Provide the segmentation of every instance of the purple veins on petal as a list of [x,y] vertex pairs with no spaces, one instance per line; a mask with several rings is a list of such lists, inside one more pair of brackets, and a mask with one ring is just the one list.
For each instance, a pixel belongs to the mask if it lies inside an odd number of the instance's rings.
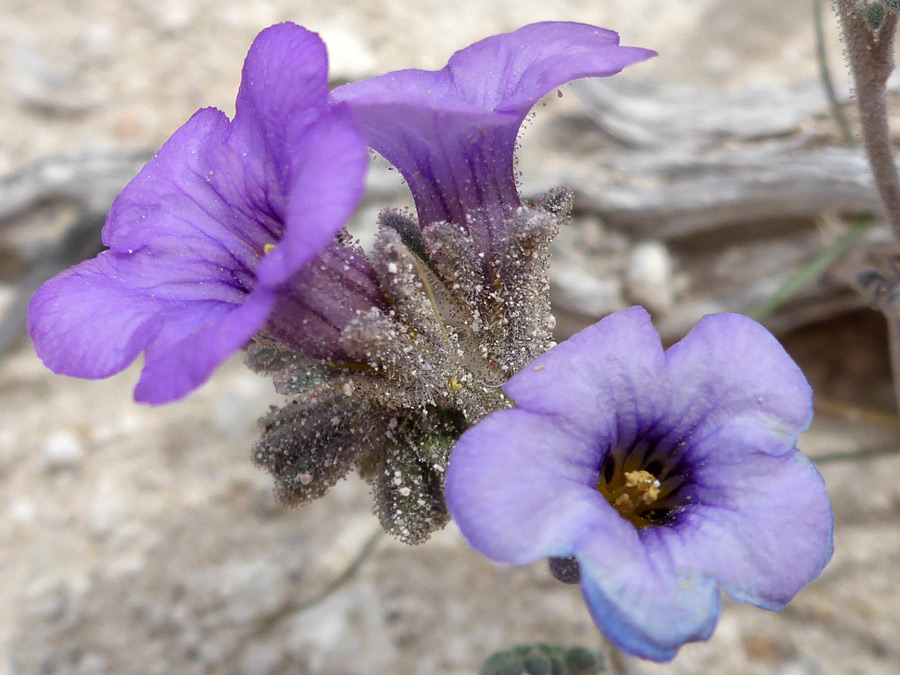
[[[114,201],[103,230],[103,241],[109,250],[60,274],[38,290],[29,306],[29,330],[39,355],[53,372],[87,378],[103,378],[122,370],[143,351],[146,362],[134,398],[148,403],[162,403],[182,397],[204,382],[217,366],[270,322],[285,322],[278,312],[305,269],[320,259],[361,198],[367,161],[365,142],[346,108],[328,106],[327,51],[318,35],[287,22],[266,29],[256,38],[247,55],[233,121],[218,109],[202,109],[177,131]],[[335,306],[372,305],[372,289],[349,285],[330,290]]]
[[325,248],[318,257],[290,280],[279,287],[274,309],[266,326],[267,333],[295,351],[309,357],[339,361],[349,360],[341,341],[342,330],[360,313],[376,308],[387,309],[386,302],[377,282],[374,270],[362,255],[336,239]]
[[446,480],[446,500],[450,511],[470,545],[496,562],[523,564],[542,558],[575,558],[583,594],[595,622],[608,637],[626,652],[657,661],[671,660],[682,644],[710,637],[720,610],[718,587],[737,600],[777,610],[820,574],[832,554],[833,518],[821,475],[793,445],[811,417],[812,397],[803,375],[773,337],[749,318],[727,314],[705,317],[683,340],[665,352],[645,310],[631,307],[608,317],[547,352],[512,378],[504,388],[519,408],[493,413],[463,434],[452,452]]
[[650,50],[620,46],[617,33],[589,25],[565,22],[549,22],[530,24],[514,32],[489,37],[454,54],[440,71],[402,70],[340,87],[331,92],[334,101],[347,103],[371,145],[400,171],[412,190],[421,226],[443,220],[467,227],[481,250],[489,253],[491,240],[503,235],[502,224],[521,206],[514,173],[513,157],[518,130],[534,103],[558,86],[579,78],[612,75],[631,65],[656,55]]

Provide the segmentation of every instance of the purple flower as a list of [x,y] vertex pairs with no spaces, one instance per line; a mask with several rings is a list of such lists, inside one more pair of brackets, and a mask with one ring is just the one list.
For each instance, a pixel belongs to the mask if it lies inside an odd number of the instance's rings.
[[822,479],[813,464],[796,450],[795,441],[811,420],[811,392],[801,372],[766,329],[743,316],[726,314],[705,317],[685,338],[665,352],[645,310],[635,306],[606,318],[544,354],[505,384],[505,391],[519,407],[491,414],[464,434],[453,450],[446,480],[446,499],[450,511],[470,545],[494,561],[521,565],[548,556],[558,572],[580,572],[581,589],[595,622],[613,642],[629,653],[660,661],[670,660],[683,643],[709,638],[720,613],[719,586],[734,599],[777,610],[820,573],[831,556],[833,519]]
[[328,107],[327,52],[319,36],[288,22],[265,30],[258,36],[247,55],[233,122],[217,109],[202,109],[174,134],[113,203],[102,236],[109,250],[60,274],[37,291],[29,306],[29,330],[39,355],[53,372],[86,378],[104,378],[124,369],[143,351],[146,362],[134,395],[137,400],[158,404],[179,398],[203,383],[214,369],[262,328],[317,358],[335,351],[341,322],[360,308],[368,309],[379,302],[374,274],[354,251],[333,239],[361,198],[367,161],[365,142],[345,107]]
[[504,235],[511,216],[520,205],[515,178],[513,156],[518,129],[534,104],[554,88],[581,77],[614,75],[627,66],[656,55],[647,49],[620,46],[617,33],[584,24],[561,22],[534,23],[513,32],[487,38],[453,54],[446,67],[439,71],[403,70],[337,88],[332,93],[334,101],[347,102],[372,147],[396,167],[411,187],[421,226],[444,220],[467,228],[482,253],[492,251],[491,241]]

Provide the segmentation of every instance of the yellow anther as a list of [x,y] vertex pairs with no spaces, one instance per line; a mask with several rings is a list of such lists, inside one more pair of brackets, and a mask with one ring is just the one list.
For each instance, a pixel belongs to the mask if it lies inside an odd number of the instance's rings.
[[617,507],[624,509],[633,509],[634,505],[629,495],[627,494],[622,494],[615,500],[614,505]]
[[601,478],[597,488],[618,512],[624,518],[639,528],[648,526],[650,522],[646,514],[658,500],[661,494],[661,483],[653,474],[645,470],[625,471],[613,477],[611,485]]
[[645,470],[639,471],[627,472],[624,474],[626,485],[630,488],[636,488],[638,493],[640,493],[640,500],[645,504],[649,505],[659,498],[660,490],[660,481],[650,473]]
[[273,250],[276,248],[276,244],[270,243],[268,243],[264,245],[264,254],[268,254]]
[[449,381],[448,384],[450,391],[454,393],[459,392],[463,388],[462,384],[456,376],[452,376]]

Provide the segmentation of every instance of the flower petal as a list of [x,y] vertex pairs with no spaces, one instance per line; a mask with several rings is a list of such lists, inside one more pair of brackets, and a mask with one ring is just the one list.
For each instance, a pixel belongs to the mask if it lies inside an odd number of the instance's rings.
[[[134,360],[146,344],[146,336],[141,330],[161,308],[162,302],[154,296],[135,291],[129,284],[129,261],[111,252],[104,252],[97,257],[73,267],[47,282],[32,297],[28,310],[28,330],[38,355],[47,367],[55,373],[90,379],[104,378],[122,370]],[[105,307],[116,311],[99,311]]]
[[282,288],[329,244],[361,197],[366,165],[365,143],[346,110],[327,111],[327,59],[324,45],[317,35],[292,24],[277,25],[260,33],[247,55],[234,123],[216,109],[202,109],[177,131],[113,202],[102,237],[111,250],[49,281],[36,295],[29,312],[29,326],[39,354],[54,371],[85,377],[105,377],[126,367],[142,351],[146,351],[145,369],[135,391],[136,399],[157,404],[178,398],[205,381],[210,372],[265,324]]
[[337,361],[350,359],[341,340],[342,330],[361,314],[368,312],[374,308],[388,309],[370,261],[359,250],[336,239],[328,245],[318,257],[287,282],[276,289],[276,304],[266,326],[267,333],[295,351],[309,357]]
[[251,168],[259,158],[248,157],[234,144],[232,125],[223,112],[213,109],[202,109],[176,131],[151,160],[114,200],[103,231],[103,243],[121,254],[148,248],[156,255],[195,261],[198,265],[213,269],[221,267],[225,276],[233,276],[240,285],[248,289],[252,282],[252,273],[265,245],[280,237],[281,223],[272,210],[259,208],[278,190],[277,185],[253,180]]
[[642,307],[632,307],[609,316],[562,342],[511,378],[504,387],[504,391],[521,407],[536,412],[564,417],[570,425],[591,433],[596,445],[608,447],[634,440],[654,424],[659,411],[663,406],[665,363],[661,340],[650,320],[649,314]]
[[420,227],[442,220],[464,226],[480,251],[490,251],[493,223],[507,218],[521,205],[513,171],[513,156],[519,123],[510,121],[505,115],[467,110],[460,113],[438,112],[413,104],[390,103],[366,105],[364,109],[350,101],[357,121],[363,129],[371,146],[397,168],[409,186],[415,201]]
[[[513,170],[513,153],[518,130],[530,108],[552,88],[581,77],[610,75],[655,54],[648,50],[619,46],[616,33],[583,24],[560,22],[536,23],[507,34],[490,37],[454,54],[445,68],[439,71],[403,70],[337,88],[331,93],[335,101],[347,101],[373,148],[396,166],[409,184],[415,200],[421,227],[443,219],[467,227],[481,250],[490,251],[491,241],[502,235],[502,222],[520,206]],[[470,216],[483,221],[482,232],[471,227]]]
[[244,142],[259,156],[269,158],[278,175],[286,175],[293,154],[287,141],[290,134],[312,123],[326,109],[328,92],[328,59],[325,45],[317,34],[293,23],[281,23],[263,30],[255,39],[249,51],[243,67],[241,84],[236,101],[235,126],[240,127]]
[[237,306],[219,302],[195,302],[157,315],[155,322],[160,326],[145,351],[145,365],[134,393],[136,401],[158,404],[181,398],[205,382],[216,368],[230,356],[244,346],[262,327],[274,303],[274,293],[262,288],[252,293],[243,304]]
[[670,661],[683,643],[708,639],[712,633],[720,612],[720,597],[714,581],[690,571],[670,567],[670,561],[656,556],[642,545],[622,539],[612,541],[601,532],[584,541],[575,554],[581,570],[582,591],[594,621],[611,641],[627,653],[657,661]]
[[783,442],[779,445],[769,445],[773,453],[792,451],[800,434],[807,429],[812,418],[812,392],[803,374],[774,337],[763,327],[751,319],[737,314],[708,315],[700,320],[687,336],[666,352],[672,404],[669,420],[670,425],[692,430],[692,436],[697,439],[714,430],[726,420],[741,417],[752,418]]
[[451,515],[472,547],[496,562],[523,564],[544,557],[567,557],[585,529],[607,523],[611,528],[632,527],[617,515],[596,489],[598,478],[596,448],[586,442],[578,443],[559,420],[514,408],[492,414],[464,433],[453,449],[445,482],[445,498]]
[[446,68],[453,83],[456,95],[470,104],[500,112],[514,112],[522,118],[538,100],[558,86],[579,78],[612,76],[628,66],[655,56],[656,52],[640,48],[620,46],[618,33],[590,25],[571,22],[541,22],[528,25],[510,33],[489,37],[453,55]]
[[297,138],[289,137],[292,158],[284,217],[285,224],[282,241],[261,261],[257,271],[259,282],[264,285],[273,286],[288,280],[295,272],[308,263],[322,251],[344,225],[361,199],[364,191],[368,159],[365,141],[345,107],[339,106],[325,113],[314,122],[297,133]]
[[[177,255],[188,253],[226,268],[248,290],[259,282],[271,287],[283,282],[313,259],[338,231],[361,199],[367,162],[365,142],[346,111],[327,112],[327,59],[324,45],[317,35],[292,24],[280,24],[260,33],[247,55],[234,123],[214,108],[200,111],[174,135],[114,202],[104,233],[104,243],[120,252],[147,246]],[[277,248],[260,263],[268,244],[280,244]]]
[[39,356],[50,369],[57,373],[91,379],[107,377],[127,367],[141,351],[146,350],[146,363],[135,397],[145,402],[160,403],[179,398],[205,381],[214,368],[245,343],[263,324],[272,302],[262,296],[242,305],[243,294],[228,299],[213,282],[200,287],[203,295],[184,291],[197,285],[178,278],[184,270],[170,269],[142,251],[124,255],[108,251],[63,273],[40,288],[29,305],[29,331]]
[[692,505],[684,509],[672,527],[649,528],[645,531],[648,548],[657,550],[659,555],[716,579],[726,592],[737,600],[769,609],[780,609],[805,585],[817,577],[830,559],[833,551],[833,517],[822,478],[813,464],[796,450],[780,455],[765,446],[779,443],[750,421],[739,420],[692,447],[686,458],[692,467]]
[[[155,341],[162,339],[170,350],[201,329],[212,328],[243,303],[256,284],[254,270],[266,242],[275,238],[276,219],[255,205],[267,192],[246,179],[244,165],[232,146],[232,128],[222,112],[208,108],[197,113],[178,130],[114,201],[102,236],[112,249],[67,271],[40,288],[29,308],[29,327],[39,355],[54,372],[89,378],[105,377],[124,368],[144,349],[149,350],[144,382],[176,380],[198,386],[227,355],[211,348],[193,369],[180,365],[168,372],[149,356]],[[246,310],[227,320],[241,329],[229,329],[233,352],[250,337],[236,337],[263,325],[255,310]],[[185,395],[184,386],[141,385],[140,399],[159,403]],[[172,353],[165,360],[177,359]]]

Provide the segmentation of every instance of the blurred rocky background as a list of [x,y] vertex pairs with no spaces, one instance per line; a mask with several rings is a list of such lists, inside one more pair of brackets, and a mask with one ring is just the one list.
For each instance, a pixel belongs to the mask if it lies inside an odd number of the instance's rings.
[[[614,79],[569,86],[537,107],[522,137],[520,168],[526,197],[562,183],[577,189],[575,221],[558,237],[552,274],[561,337],[629,303],[646,304],[668,339],[675,339],[704,312],[752,310],[796,270],[847,232],[853,218],[876,207],[862,154],[841,140],[818,81],[811,1],[755,0],[517,0],[356,0],[0,0],[0,421],[0,674],[184,673],[338,675],[471,674],[492,651],[542,640],[604,649],[576,589],[552,581],[543,565],[500,569],[469,550],[452,525],[417,549],[378,537],[365,483],[351,478],[313,505],[289,512],[274,504],[270,480],[248,460],[257,417],[279,399],[268,382],[247,372],[236,357],[188,400],[158,409],[131,402],[137,367],[107,381],[87,382],[54,376],[42,367],[22,330],[22,301],[44,277],[99,249],[99,227],[108,202],[156,148],[200,106],[232,111],[243,57],[258,30],[287,19],[321,33],[329,46],[335,84],[402,67],[440,68],[453,51],[483,37],[541,19],[581,20],[618,30],[624,43],[654,48],[661,56]],[[709,643],[687,646],[670,666],[618,661],[613,668],[627,673],[892,674],[900,671],[900,458],[893,454],[900,428],[893,404],[883,321],[845,288],[853,256],[878,255],[887,239],[872,227],[851,252],[768,320],[812,380],[817,396],[817,420],[800,447],[821,461],[837,517],[836,554],[826,572],[779,615],[727,602],[719,628]],[[369,195],[354,224],[363,237],[381,207],[410,203],[396,174],[374,162]],[[826,15],[825,40],[841,97],[850,95],[834,19]]]

